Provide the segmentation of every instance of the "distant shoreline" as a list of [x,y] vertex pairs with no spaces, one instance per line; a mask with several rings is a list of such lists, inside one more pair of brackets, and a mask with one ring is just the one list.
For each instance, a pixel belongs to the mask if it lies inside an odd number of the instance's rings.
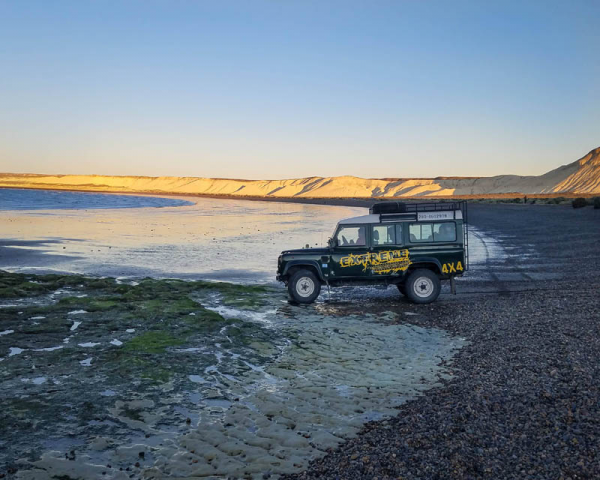
[[239,200],[321,205],[356,207],[368,208],[375,203],[382,201],[395,201],[422,202],[474,200],[481,201],[489,200],[490,202],[506,200],[523,199],[547,199],[562,198],[566,199],[583,198],[592,198],[598,196],[597,194],[567,193],[535,194],[508,193],[500,194],[444,196],[429,197],[425,196],[419,197],[380,197],[350,198],[304,197],[271,197],[211,194],[183,193],[156,191],[142,191],[136,192],[117,190],[103,190],[72,188],[9,186],[1,185],[0,189],[13,189],[59,191],[70,192],[112,194],[138,196],[150,196],[221,199],[226,200]]

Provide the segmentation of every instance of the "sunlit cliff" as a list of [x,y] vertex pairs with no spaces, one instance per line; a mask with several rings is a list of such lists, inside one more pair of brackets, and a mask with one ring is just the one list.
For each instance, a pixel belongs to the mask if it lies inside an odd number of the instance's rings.
[[148,177],[126,176],[74,175],[0,174],[0,187],[54,189],[93,191],[214,195],[268,197],[346,198],[355,197],[422,197],[501,194],[560,194],[591,194],[600,193],[600,146],[580,159],[539,176],[504,175],[492,177],[469,178],[401,179],[367,179],[349,176],[329,177],[315,177],[281,180],[245,180],[190,177]]

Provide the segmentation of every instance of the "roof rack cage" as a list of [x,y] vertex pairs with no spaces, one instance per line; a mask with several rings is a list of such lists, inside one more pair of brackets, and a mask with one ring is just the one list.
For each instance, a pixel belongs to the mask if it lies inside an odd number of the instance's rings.
[[410,203],[391,201],[386,201],[373,204],[368,211],[372,214],[389,214],[412,213],[432,211],[443,211],[462,210],[464,202],[438,202],[416,203]]

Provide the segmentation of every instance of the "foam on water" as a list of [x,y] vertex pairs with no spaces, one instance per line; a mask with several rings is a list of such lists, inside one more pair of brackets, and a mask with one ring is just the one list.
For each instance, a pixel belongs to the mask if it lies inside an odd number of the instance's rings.
[[53,351],[58,350],[63,348],[63,346],[56,346],[54,347],[50,347],[38,349],[34,349],[34,351],[40,352],[41,351]]
[[270,319],[277,310],[257,311],[244,310],[222,305],[217,306],[208,306],[206,308],[215,312],[226,318],[235,318],[259,322],[263,323],[267,325],[272,325],[272,320]]

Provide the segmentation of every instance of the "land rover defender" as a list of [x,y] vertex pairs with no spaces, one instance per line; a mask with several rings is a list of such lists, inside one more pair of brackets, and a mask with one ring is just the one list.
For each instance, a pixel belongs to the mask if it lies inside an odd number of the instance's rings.
[[339,222],[326,248],[311,248],[283,251],[278,259],[277,280],[285,283],[294,302],[309,304],[315,301],[323,285],[334,287],[350,285],[395,285],[401,293],[414,303],[430,303],[436,300],[441,290],[441,281],[450,280],[453,293],[455,289],[454,278],[463,274],[468,267],[467,202],[402,203],[385,201],[374,204],[367,215],[346,219]]

